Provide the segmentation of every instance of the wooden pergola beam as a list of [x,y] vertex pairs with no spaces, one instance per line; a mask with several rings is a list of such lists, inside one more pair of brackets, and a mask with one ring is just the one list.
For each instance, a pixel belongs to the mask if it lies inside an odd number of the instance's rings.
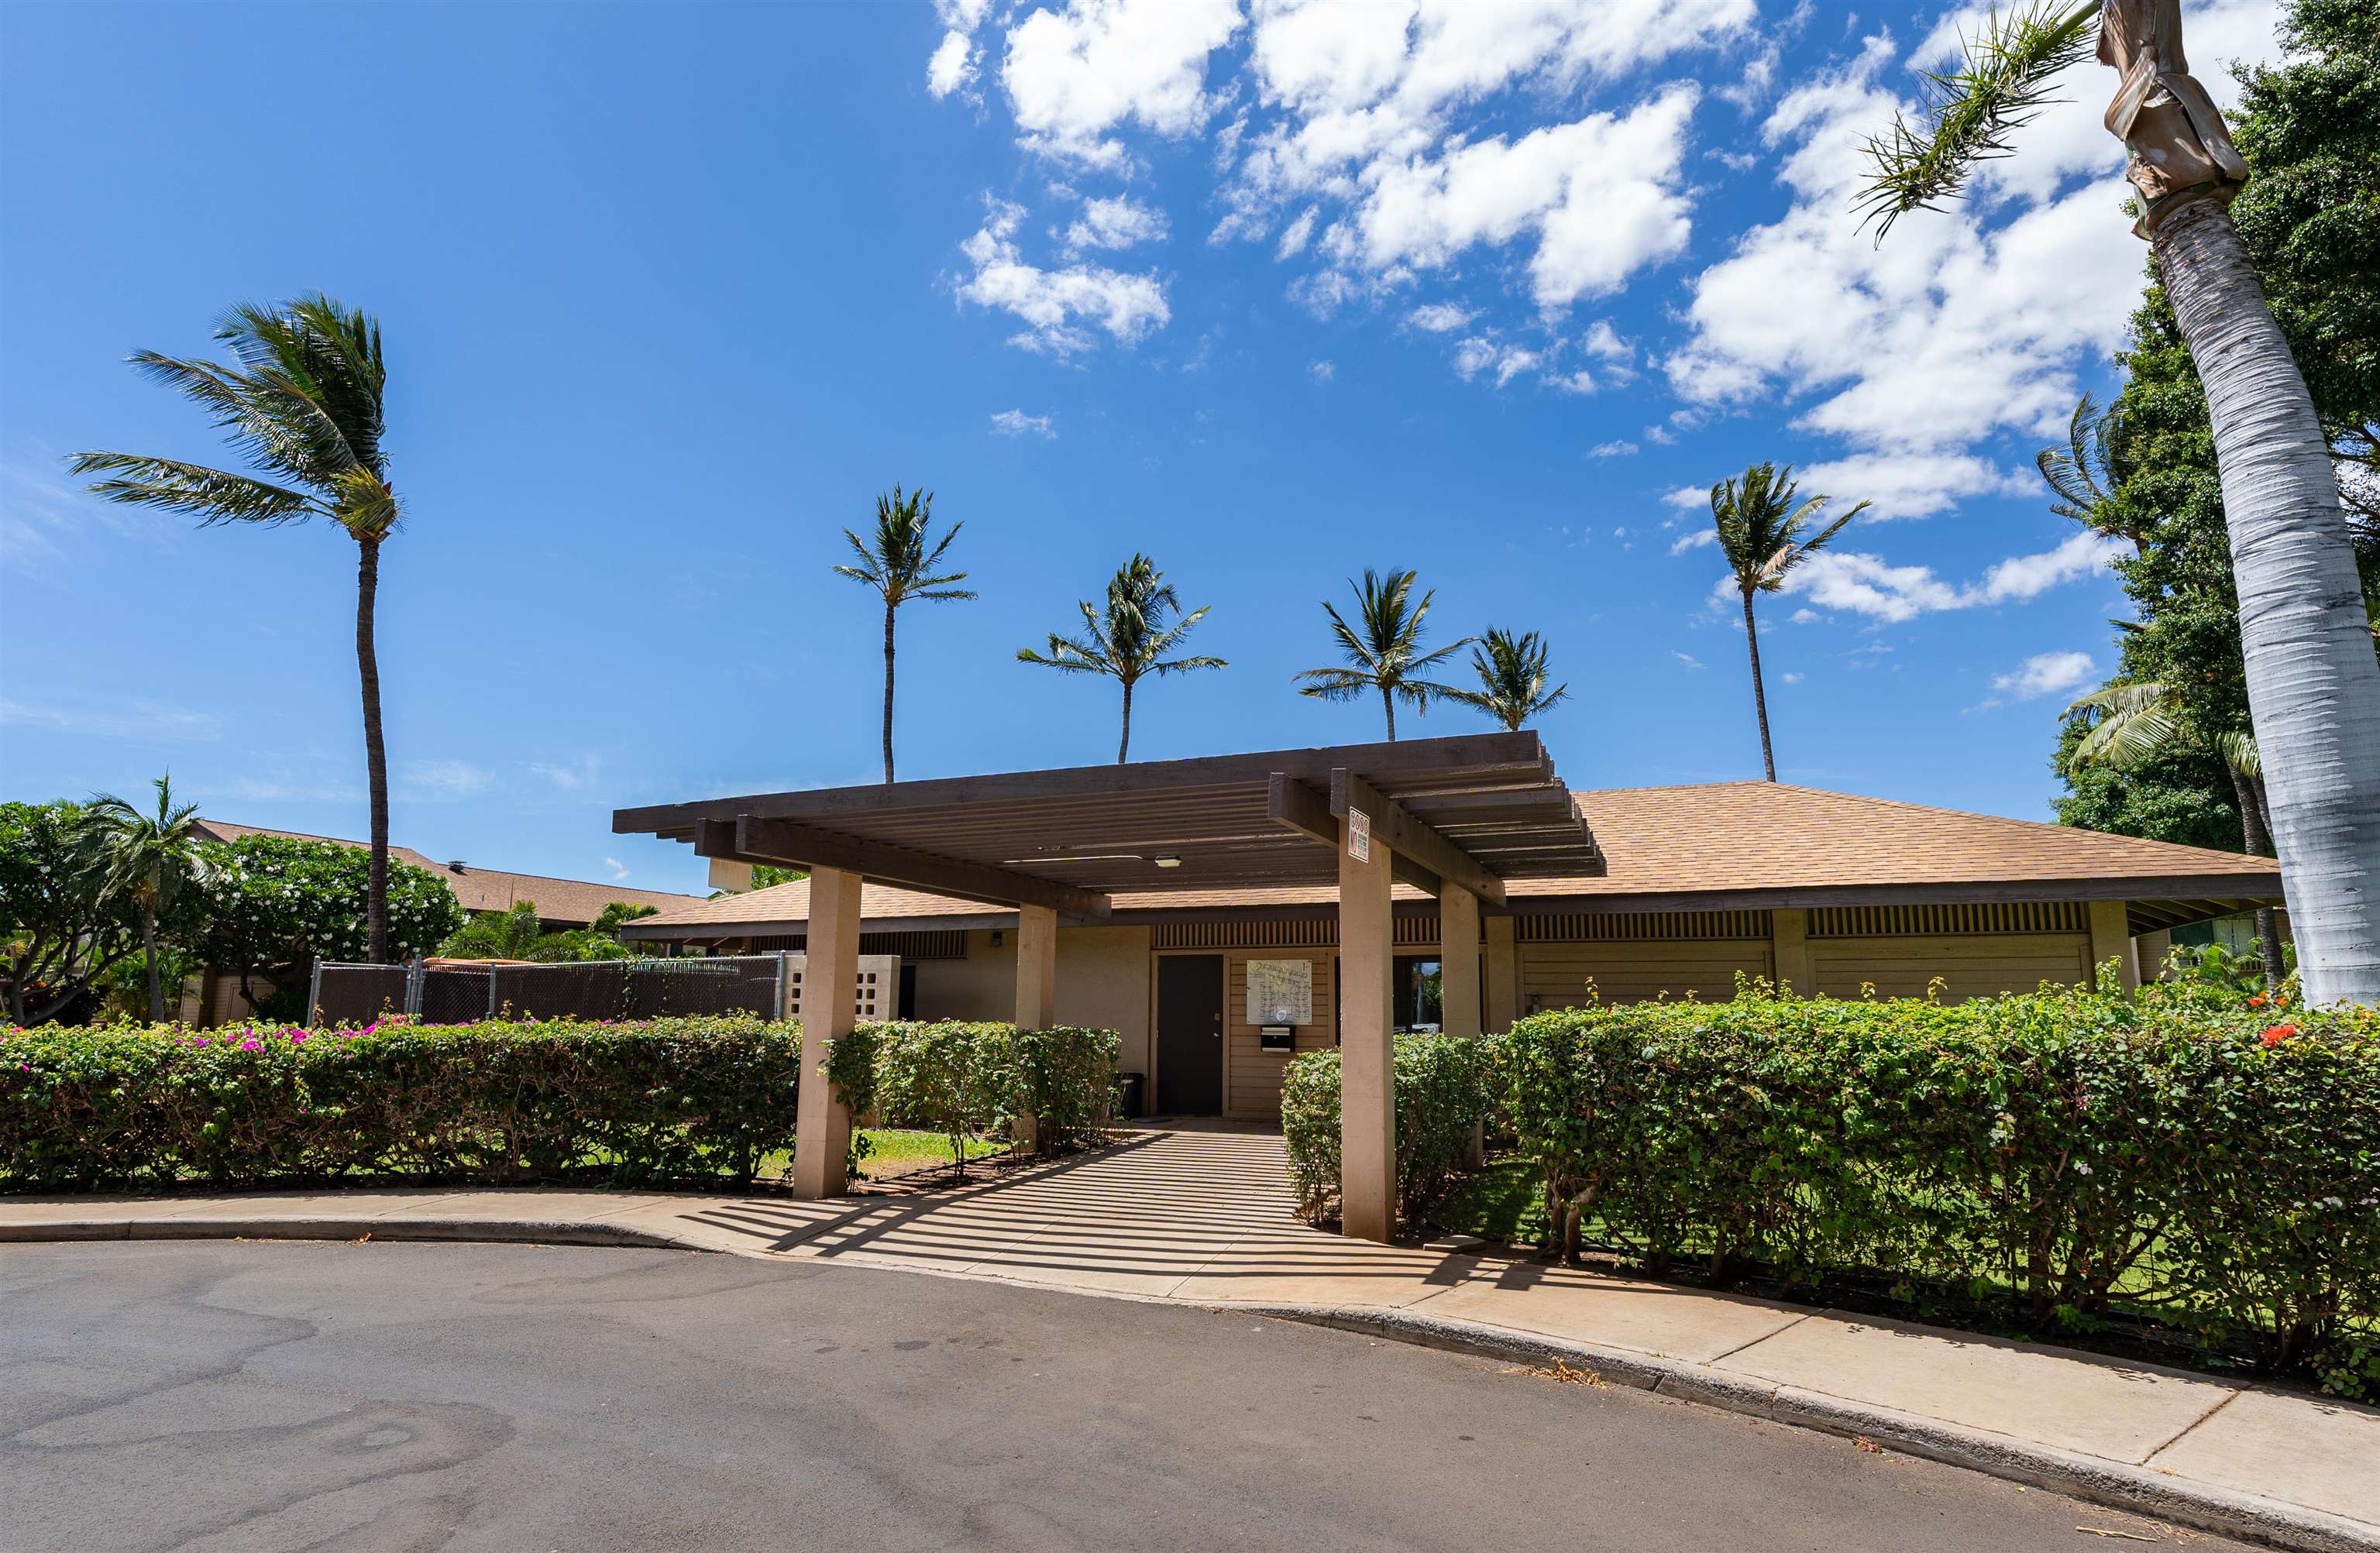
[[1077,917],[1105,918],[1112,911],[1109,895],[990,866],[972,863],[854,837],[792,820],[747,817],[699,821],[694,840],[698,855],[739,861],[846,870],[868,880],[952,897],[1011,906],[1038,906]]
[[[1270,773],[1268,799],[1269,815],[1275,823],[1333,850],[1339,845],[1339,818],[1332,813],[1329,800],[1286,772]],[[1400,850],[1391,848],[1390,867],[1393,880],[1437,897],[1443,891],[1442,876]]]
[[1333,769],[1330,811],[1342,819],[1353,808],[1368,817],[1373,839],[1388,846],[1393,854],[1500,908],[1506,902],[1505,881],[1444,835],[1380,794],[1353,770],[1343,766]]

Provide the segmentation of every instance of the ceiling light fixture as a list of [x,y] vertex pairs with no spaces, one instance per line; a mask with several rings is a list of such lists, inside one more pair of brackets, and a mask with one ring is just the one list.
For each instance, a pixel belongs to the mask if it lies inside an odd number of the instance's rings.
[[1161,854],[1155,857],[1156,866],[1161,868],[1172,868],[1181,867],[1182,860],[1178,855]]

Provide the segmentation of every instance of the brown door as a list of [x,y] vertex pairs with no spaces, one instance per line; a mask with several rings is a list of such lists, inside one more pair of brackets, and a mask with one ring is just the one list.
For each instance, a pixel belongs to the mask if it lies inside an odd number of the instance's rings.
[[1220,1115],[1222,1111],[1224,963],[1221,955],[1164,955],[1158,959],[1157,1039],[1158,1052],[1155,1108],[1162,1114],[1190,1116]]

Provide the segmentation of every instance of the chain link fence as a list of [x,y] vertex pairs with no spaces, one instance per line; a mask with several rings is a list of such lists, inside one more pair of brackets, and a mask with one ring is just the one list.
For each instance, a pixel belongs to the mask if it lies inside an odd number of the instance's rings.
[[317,962],[310,997],[312,1024],[332,1026],[367,1024],[385,1013],[404,1013],[423,1024],[464,1024],[494,1019],[564,1018],[617,1020],[746,1013],[771,1019],[784,1017],[800,955],[758,955],[637,959],[555,964],[419,963],[390,965]]

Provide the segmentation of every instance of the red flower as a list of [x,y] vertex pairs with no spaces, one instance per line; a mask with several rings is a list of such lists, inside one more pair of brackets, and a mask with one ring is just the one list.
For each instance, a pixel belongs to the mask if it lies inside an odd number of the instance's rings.
[[2266,1006],[2268,1000],[2267,995],[2260,993],[2251,998],[2248,1001],[2248,1006],[2252,1009],[2259,1009]]
[[2298,1026],[2293,1024],[2269,1025],[2263,1033],[2261,1038],[2263,1046],[2269,1048],[2277,1045],[2298,1033]]

